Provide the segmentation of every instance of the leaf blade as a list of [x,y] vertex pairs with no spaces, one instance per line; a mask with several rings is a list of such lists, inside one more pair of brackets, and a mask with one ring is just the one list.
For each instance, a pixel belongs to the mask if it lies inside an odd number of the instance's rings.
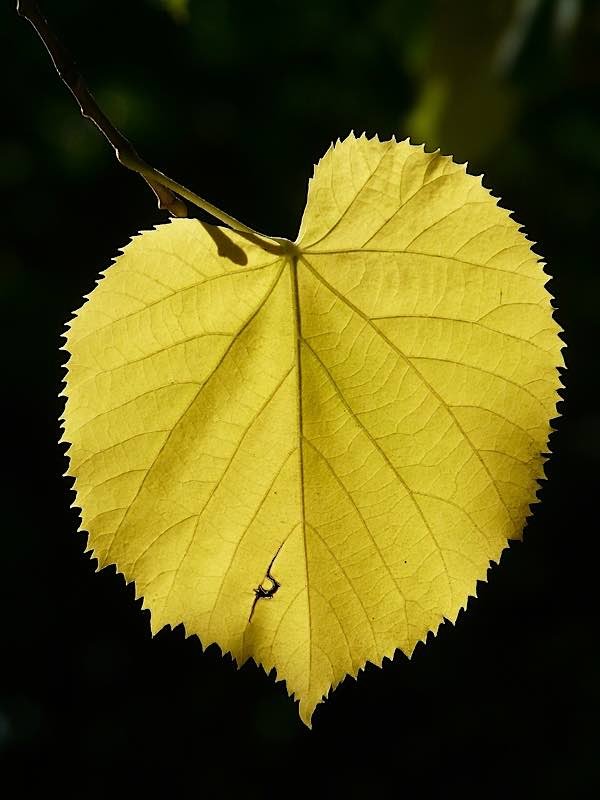
[[562,346],[539,259],[517,225],[480,182],[447,157],[407,144],[350,137],[329,151],[315,169],[297,244],[277,254],[232,232],[183,219],[137,237],[111,267],[70,326],[65,433],[83,526],[101,566],[115,562],[151,610],[153,630],[182,622],[207,645],[215,641],[241,664],[250,657],[285,680],[308,726],[317,703],[348,674],[356,675],[368,660],[378,665],[398,648],[408,653],[446,618],[453,621],[511,538],[519,538],[543,471],[551,418],[556,415]]

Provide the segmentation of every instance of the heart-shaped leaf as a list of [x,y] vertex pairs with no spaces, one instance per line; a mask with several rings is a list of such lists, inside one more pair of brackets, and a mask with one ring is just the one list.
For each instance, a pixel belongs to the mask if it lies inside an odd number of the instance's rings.
[[278,674],[298,699],[305,723],[331,686],[400,648],[407,654],[446,618],[453,621],[511,538],[519,538],[543,468],[551,417],[556,416],[562,349],[541,264],[517,225],[477,179],[447,157],[408,144],[350,137],[328,152],[315,170],[297,243],[260,244],[230,230],[180,219],[133,238],[69,325],[65,433],[84,528],[99,565],[116,564],[150,609],[153,630],[180,623],[206,645],[215,641],[241,664],[250,657]]

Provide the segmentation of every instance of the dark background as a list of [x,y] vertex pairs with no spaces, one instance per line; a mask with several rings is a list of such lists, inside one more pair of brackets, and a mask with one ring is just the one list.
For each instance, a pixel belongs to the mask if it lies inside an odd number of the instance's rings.
[[598,339],[600,172],[600,3],[557,0],[434,2],[307,0],[297,3],[220,0],[97,0],[81,3],[47,0],[43,6],[72,51],[101,105],[151,163],[260,231],[295,238],[313,164],[336,138],[352,130],[424,141],[469,163],[517,215],[547,261],[568,348],[565,398],[545,482],[523,543],[510,546],[455,627],[447,624],[408,660],[403,655],[344,684],[316,711],[312,733],[303,727],[284,689],[251,664],[237,672],[229,659],[174,630],[150,638],[149,621],[112,567],[98,574],[85,550],[58,440],[63,353],[58,350],[65,322],[128,236],[165,219],[141,179],[121,168],[97,131],[80,117],[33,32],[7,1],[0,12],[1,101],[5,119],[0,130],[0,257],[3,335],[3,394],[10,404],[3,421],[4,498],[0,542],[0,781],[6,797],[19,796],[33,779],[65,798],[230,795],[276,799],[296,790],[331,797],[391,796],[592,797],[600,788],[597,492],[600,439]]

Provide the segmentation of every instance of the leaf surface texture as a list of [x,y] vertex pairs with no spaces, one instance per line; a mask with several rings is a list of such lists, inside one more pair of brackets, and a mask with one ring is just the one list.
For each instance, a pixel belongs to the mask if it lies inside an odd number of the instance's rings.
[[562,348],[541,263],[518,226],[477,179],[449,158],[410,144],[350,137],[329,150],[315,169],[297,242],[287,250],[253,243],[239,233],[191,220],[176,220],[135,237],[105,274],[69,326],[64,433],[84,528],[99,566],[116,564],[150,609],[153,630],[182,623],[206,645],[216,642],[240,664],[252,657],[268,671],[273,667],[299,701],[301,717],[308,725],[315,707],[347,674],[354,675],[369,661],[379,664],[399,647],[407,654],[446,618],[453,622],[510,538],[519,538],[542,475],[551,419],[556,416]]

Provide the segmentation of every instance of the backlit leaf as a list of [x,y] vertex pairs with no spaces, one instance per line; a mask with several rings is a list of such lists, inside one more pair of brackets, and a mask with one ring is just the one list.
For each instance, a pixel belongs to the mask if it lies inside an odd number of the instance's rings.
[[284,680],[300,702],[300,715],[308,725],[317,703],[346,676],[401,649],[407,654],[446,618],[453,621],[511,538],[519,538],[537,488],[558,397],[561,345],[541,264],[517,225],[477,179],[447,157],[408,144],[350,137],[330,150],[315,169],[297,243],[259,245],[228,229],[178,219],[133,238],[69,325],[65,433],[84,528],[99,566],[115,563],[151,611],[152,630],[182,623],[206,645],[215,641],[240,664],[251,657]]

